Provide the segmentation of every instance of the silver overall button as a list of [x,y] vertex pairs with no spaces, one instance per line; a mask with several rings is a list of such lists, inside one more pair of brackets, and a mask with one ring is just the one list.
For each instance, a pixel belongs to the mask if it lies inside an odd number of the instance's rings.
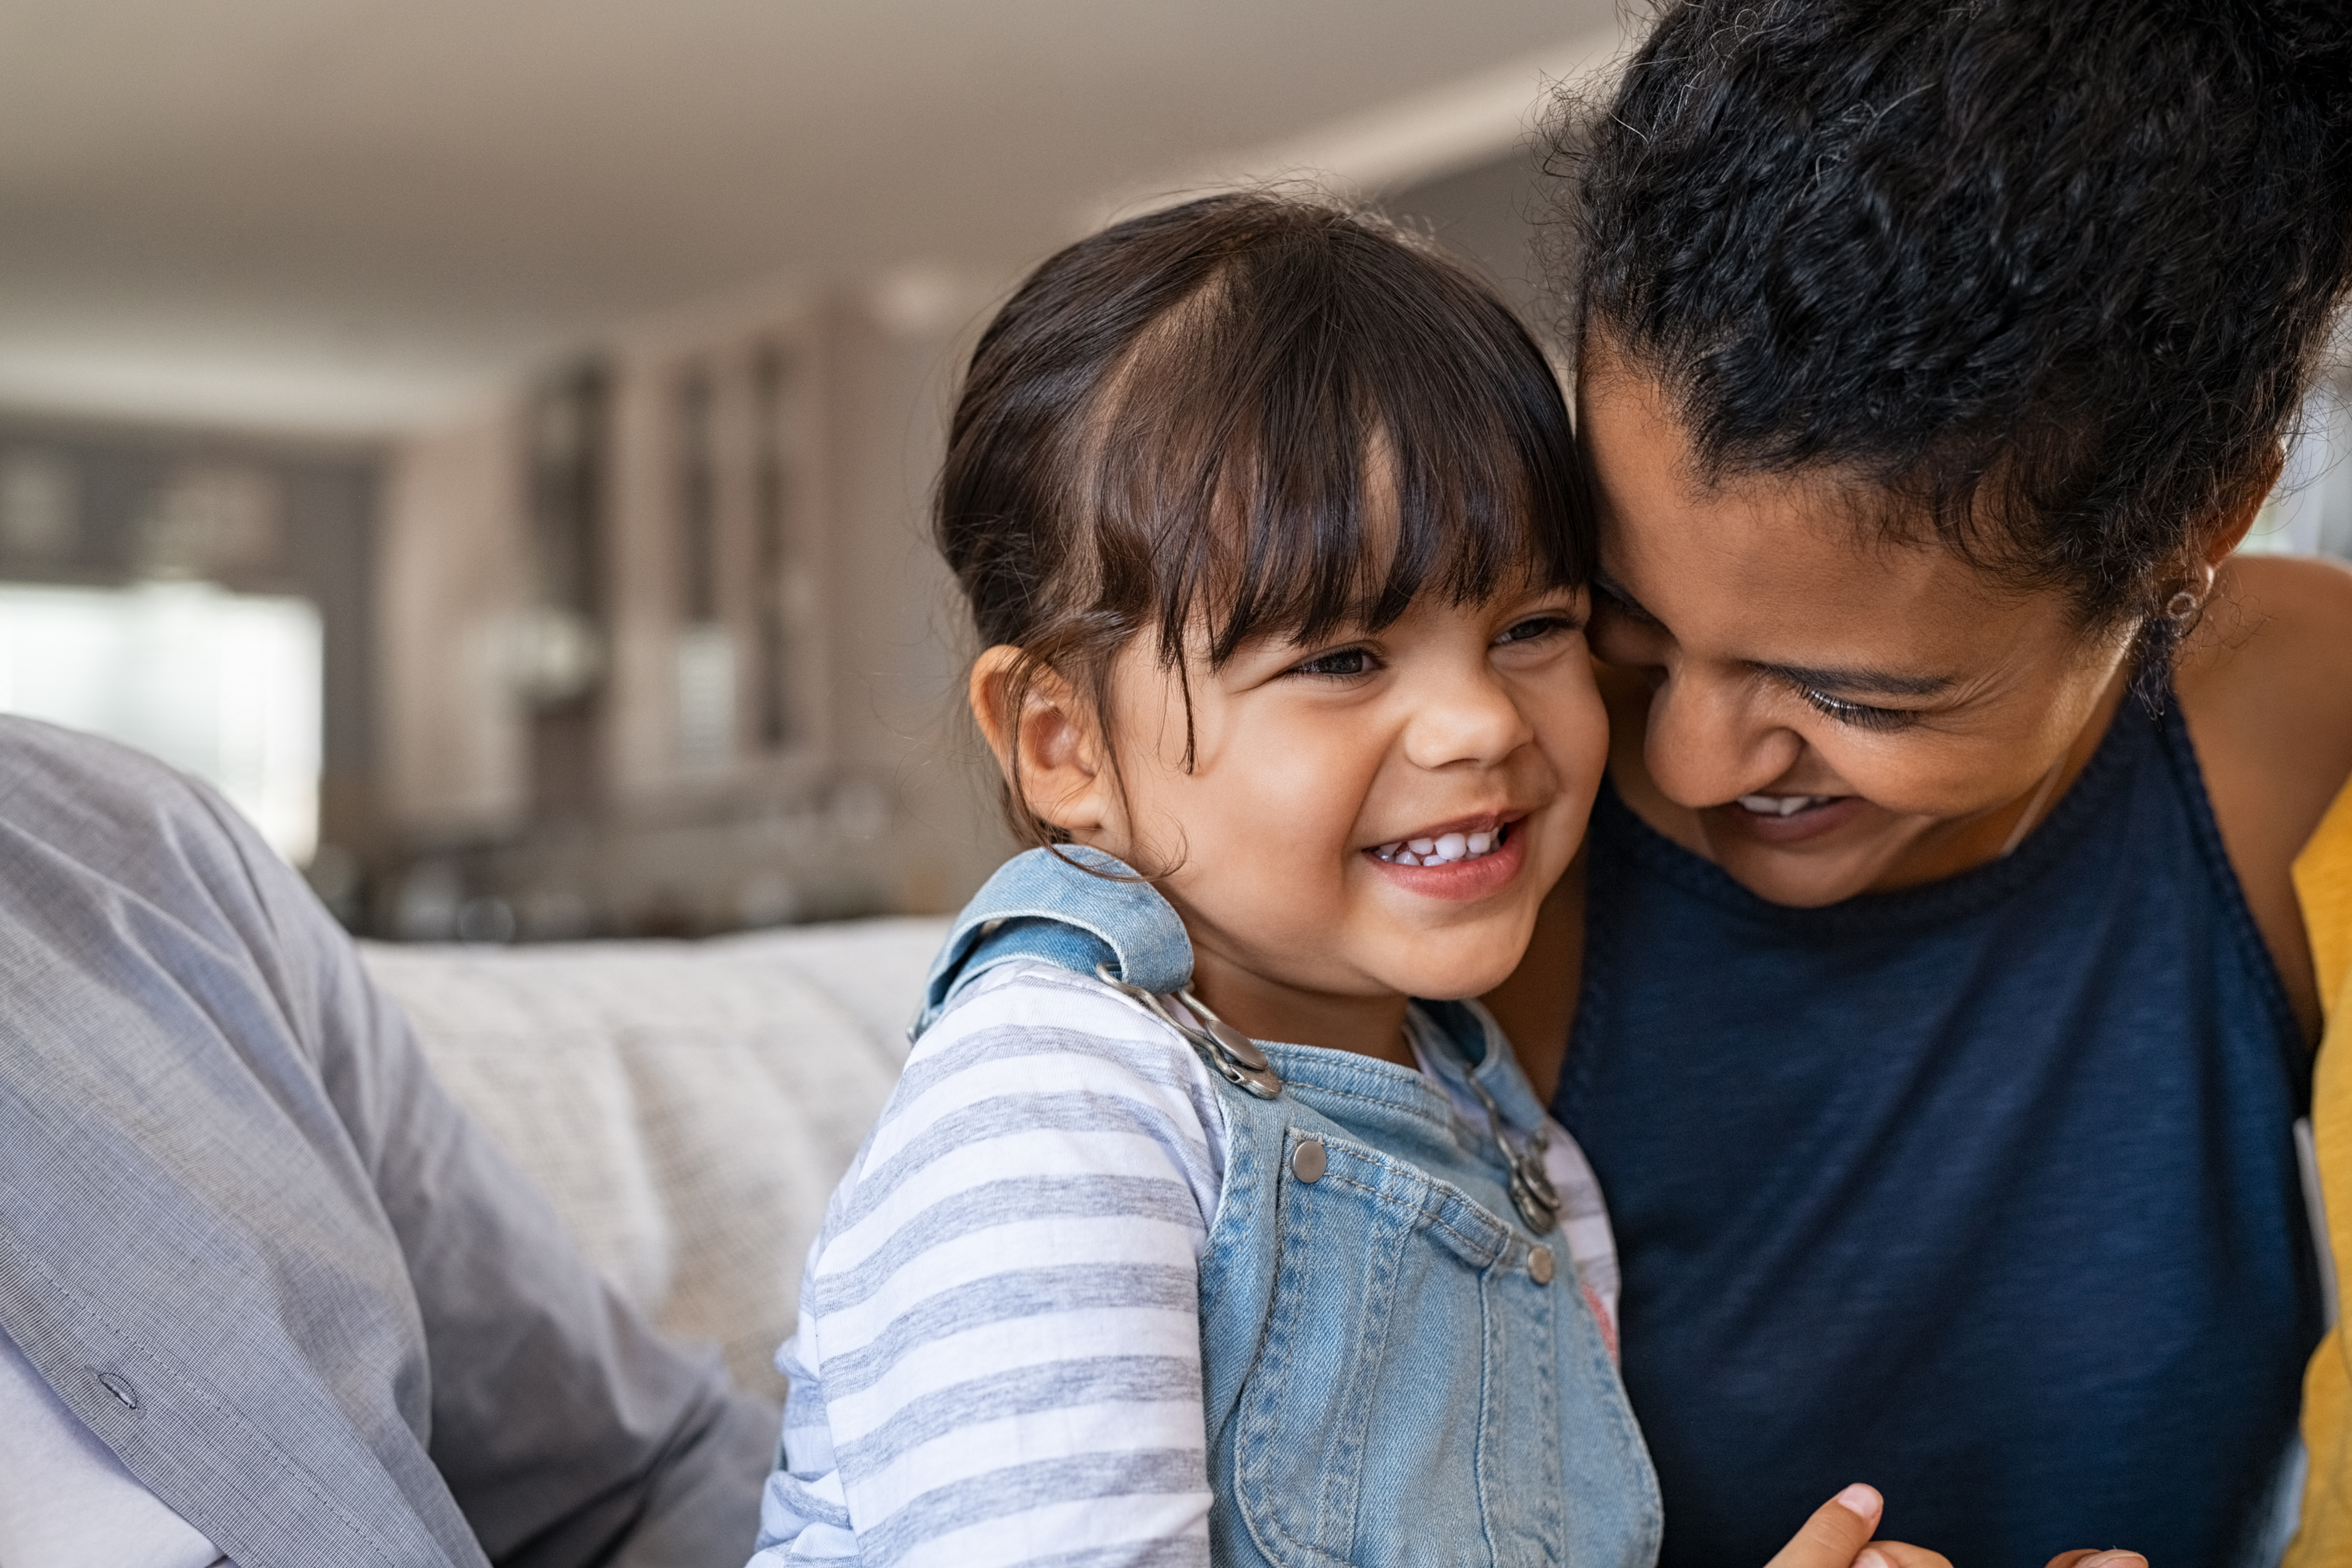
[[1528,1270],[1532,1279],[1538,1285],[1549,1285],[1555,1277],[1555,1256],[1548,1246],[1537,1245],[1531,1248],[1528,1261]]
[[1255,1042],[1220,1019],[1210,1017],[1206,1025],[1207,1032],[1226,1052],[1244,1068],[1255,1072],[1264,1072],[1270,1067],[1269,1060]]
[[1324,1144],[1318,1141],[1308,1139],[1300,1142],[1295,1148],[1290,1163],[1294,1173],[1299,1181],[1308,1184],[1317,1183],[1327,1172],[1327,1152]]

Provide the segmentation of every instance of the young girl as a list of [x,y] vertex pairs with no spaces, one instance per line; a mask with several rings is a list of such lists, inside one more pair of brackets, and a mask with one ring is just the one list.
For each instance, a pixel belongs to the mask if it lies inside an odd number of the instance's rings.
[[[1506,976],[1579,840],[1604,759],[1604,725],[1581,635],[1590,532],[1562,398],[1542,357],[1502,304],[1460,272],[1373,222],[1315,204],[1234,195],[1137,219],[1064,251],[1034,274],[982,339],[953,426],[937,529],[985,641],[970,695],[1032,849],[1006,865],[963,912],[934,969],[904,1078],[835,1197],[804,1276],[800,1331],[778,1358],[793,1384],[756,1563],[1647,1564],[1660,1540],[1658,1494],[1614,1367],[1609,1229],[1582,1157],[1543,1112],[1485,1011],[1472,998]],[[1867,1538],[1878,1500],[1857,1487],[1825,1507],[1784,1562],[1843,1565]]]

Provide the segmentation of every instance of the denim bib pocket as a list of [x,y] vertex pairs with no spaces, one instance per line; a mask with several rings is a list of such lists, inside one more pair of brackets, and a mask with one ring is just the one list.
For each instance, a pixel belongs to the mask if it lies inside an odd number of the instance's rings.
[[1243,1521],[1265,1559],[1282,1568],[1529,1568],[1559,1562],[1565,1524],[1560,1454],[1542,1435],[1559,1431],[1559,1321],[1573,1277],[1551,1283],[1523,1233],[1459,1189],[1368,1146],[1296,1125],[1285,1131],[1276,1194],[1276,1261],[1267,1326],[1236,1408],[1234,1493]]

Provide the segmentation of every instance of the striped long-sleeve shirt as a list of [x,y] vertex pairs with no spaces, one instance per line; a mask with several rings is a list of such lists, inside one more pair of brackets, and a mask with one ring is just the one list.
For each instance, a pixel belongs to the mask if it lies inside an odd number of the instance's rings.
[[[834,1199],[804,1273],[798,1331],[777,1358],[792,1384],[784,1422],[784,1467],[769,1479],[754,1568],[805,1563],[1135,1568],[1207,1564],[1209,1504],[1197,1291],[1199,1266],[1216,1212],[1226,1147],[1219,1086],[1175,1032],[1100,983],[1036,963],[988,971],[928,1031]],[[1568,1201],[1570,1249],[1583,1280],[1612,1311],[1615,1266],[1596,1184],[1565,1133],[1554,1131],[1552,1168]]]

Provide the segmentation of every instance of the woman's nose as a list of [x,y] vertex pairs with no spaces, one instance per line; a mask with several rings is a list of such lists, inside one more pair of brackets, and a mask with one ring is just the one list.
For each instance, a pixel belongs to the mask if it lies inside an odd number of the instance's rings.
[[1759,790],[1790,771],[1803,752],[1803,739],[1784,725],[1757,717],[1741,681],[1695,678],[1685,669],[1676,669],[1655,683],[1647,713],[1643,756],[1651,782],[1674,803],[1695,810],[1724,804],[1743,794]]

